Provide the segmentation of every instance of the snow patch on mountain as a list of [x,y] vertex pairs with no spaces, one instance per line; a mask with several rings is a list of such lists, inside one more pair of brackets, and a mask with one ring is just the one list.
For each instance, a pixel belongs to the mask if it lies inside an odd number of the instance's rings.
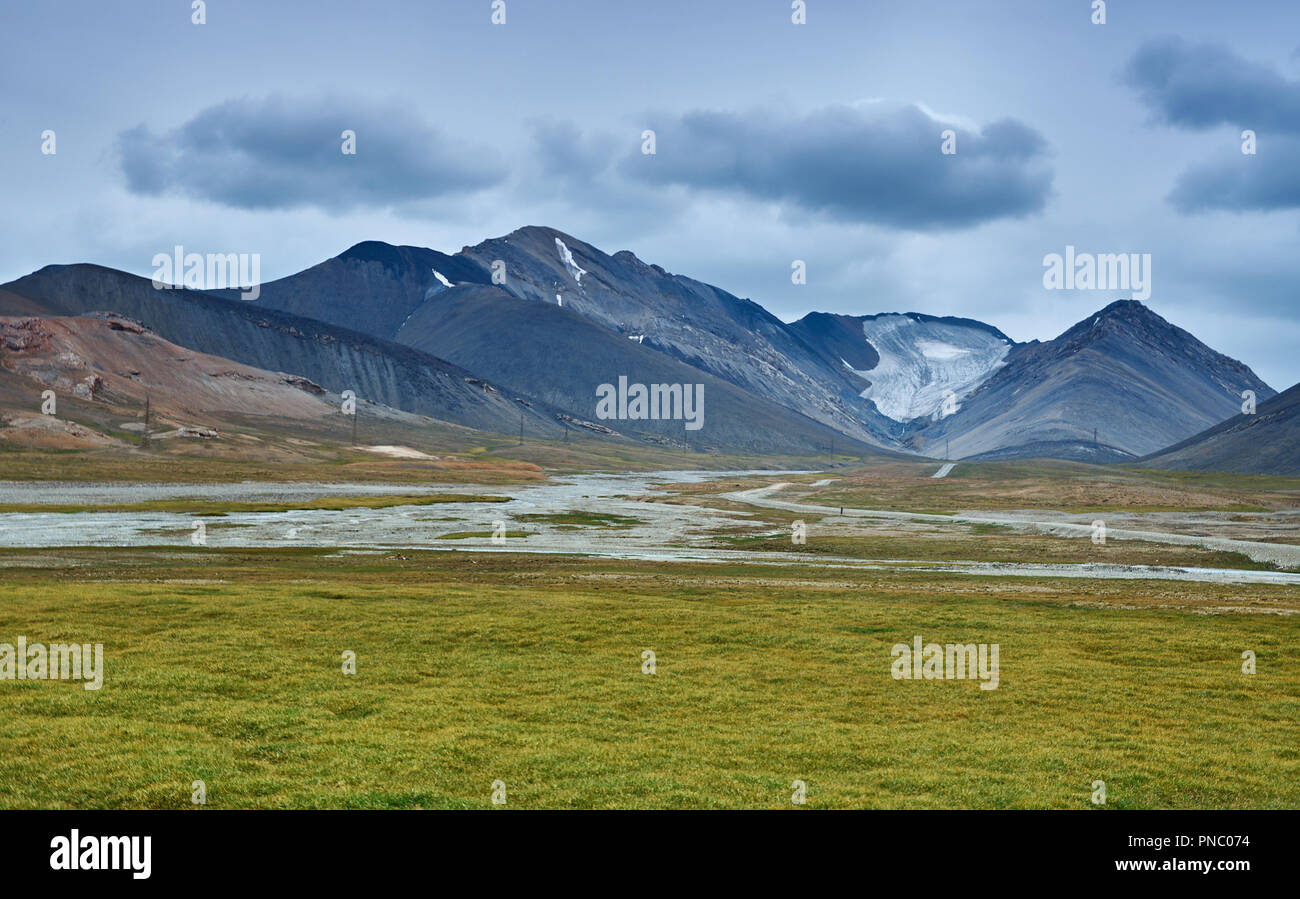
[[970,393],[1002,365],[1012,345],[1009,341],[982,329],[951,322],[921,321],[906,315],[888,313],[863,321],[864,336],[879,355],[879,364],[869,371],[854,371],[872,383],[860,396],[873,401],[882,414],[897,421],[904,422],[939,412],[949,391],[958,399]]
[[[445,289],[451,288],[453,285],[448,279],[435,269],[432,272],[439,283],[431,285],[425,292],[423,298],[426,301],[438,293]],[[411,315],[408,315],[405,321],[409,321]],[[403,326],[406,324],[404,320]]]
[[582,275],[587,274],[586,270],[581,268],[576,262],[571,252],[565,243],[561,239],[557,237],[555,242],[560,259],[576,282],[580,284]]

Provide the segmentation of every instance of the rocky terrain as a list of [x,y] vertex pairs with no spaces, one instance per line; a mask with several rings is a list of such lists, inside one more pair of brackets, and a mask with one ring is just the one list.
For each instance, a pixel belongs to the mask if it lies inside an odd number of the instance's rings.
[[[533,395],[552,406],[572,410],[571,426],[590,428],[595,424],[665,446],[705,449],[736,448],[757,453],[797,443],[810,455],[837,442],[842,453],[879,455],[877,448],[852,439],[815,420],[618,333],[610,331],[571,308],[520,298],[495,286],[464,284],[438,292],[413,312],[396,336],[396,340],[460,365],[469,366],[490,380]],[[613,384],[623,375],[632,383],[704,385],[704,426],[697,431],[685,430],[682,420],[596,420],[596,387],[604,383]],[[505,333],[520,335],[516,340],[502,340]]]
[[[755,303],[640,260],[628,250],[609,255],[577,238],[549,228],[525,227],[500,238],[489,240],[450,256],[430,250],[366,241],[307,271],[264,285],[256,305],[282,309],[393,340],[424,303],[437,303],[439,292],[460,285],[493,286],[510,295],[569,310],[613,333],[703,371],[860,441],[882,447],[894,447],[893,425],[858,395],[866,385],[856,374],[812,349],[792,328]],[[497,335],[504,344],[523,343],[532,338],[506,330]],[[563,368],[563,358],[551,364]]]
[[[0,317],[0,404],[7,407],[0,438],[23,445],[69,448],[123,445],[122,436],[143,435],[145,401],[150,405],[151,435],[155,440],[171,437],[210,439],[221,434],[214,424],[228,414],[284,420],[319,420],[340,414],[336,396],[331,398],[325,389],[301,376],[262,370],[171,344],[137,322],[110,313],[73,317]],[[68,401],[100,405],[108,416],[98,427],[75,421]],[[53,391],[53,406],[46,406],[47,391]]]

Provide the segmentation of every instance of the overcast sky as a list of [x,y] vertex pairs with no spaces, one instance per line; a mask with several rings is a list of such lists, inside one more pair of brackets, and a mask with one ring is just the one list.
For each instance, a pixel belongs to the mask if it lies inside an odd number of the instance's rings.
[[[205,25],[192,24],[191,0],[4,2],[0,35],[0,188],[0,283],[53,263],[94,262],[149,276],[153,256],[181,243],[189,252],[257,252],[264,281],[294,273],[367,238],[453,251],[528,224],[555,226],[608,252],[629,248],[643,259],[754,299],[787,321],[813,310],[860,314],[911,310],[984,319],[1018,340],[1051,338],[1126,291],[1049,291],[1043,287],[1043,256],[1066,251],[1152,254],[1151,308],[1254,369],[1278,390],[1300,379],[1300,3],[1284,0],[1111,0],[1104,25],[1093,25],[1092,0],[806,0],[806,25],[794,25],[790,0],[505,0],[506,24],[492,24],[492,0],[208,1]],[[356,156],[340,152],[344,129],[356,131]],[[941,131],[956,132],[956,155],[941,153]],[[807,284],[791,284],[791,262],[807,264]],[[1258,154],[1241,153],[1246,128],[1257,132]],[[42,154],[44,131],[55,131],[56,154]],[[656,134],[655,155],[641,152],[646,128]]]

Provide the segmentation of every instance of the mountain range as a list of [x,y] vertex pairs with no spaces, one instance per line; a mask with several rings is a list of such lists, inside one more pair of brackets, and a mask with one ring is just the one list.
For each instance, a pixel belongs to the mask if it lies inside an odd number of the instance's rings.
[[[349,389],[369,403],[478,430],[559,439],[575,429],[588,436],[712,452],[931,456],[956,459],[1059,458],[1103,463],[1126,461],[1300,474],[1294,455],[1261,447],[1291,434],[1290,406],[1244,364],[1222,355],[1136,301],[1119,299],[1050,340],[1018,344],[989,323],[913,312],[854,316],[816,312],[786,324],[752,300],[642,261],[627,249],[611,255],[555,229],[531,226],[453,253],[367,241],[294,275],[264,284],[252,303],[233,290],[156,289],[149,279],[93,265],[53,265],[0,287],[0,316],[66,335],[106,320],[135,322],[162,343],[242,365],[277,384],[294,377],[332,398]],[[602,414],[597,392],[622,378],[632,385],[703,385],[703,426],[691,431],[676,415],[658,417]],[[37,385],[32,360],[5,343],[0,367]],[[1246,390],[1260,401],[1258,417],[1233,425]],[[240,397],[240,408],[274,414],[268,395]],[[43,378],[57,379],[45,359]]]

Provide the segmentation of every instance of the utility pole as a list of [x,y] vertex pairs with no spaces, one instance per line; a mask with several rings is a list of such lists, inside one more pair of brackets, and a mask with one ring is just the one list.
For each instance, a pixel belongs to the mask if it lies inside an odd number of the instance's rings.
[[945,461],[950,461],[949,439],[945,437]]
[[521,410],[520,417],[519,446],[523,446],[523,432],[524,416]]
[[143,439],[146,446],[149,445],[150,439],[149,431],[150,425],[150,399],[148,393],[146,396],[146,401],[144,423]]
[[1098,444],[1097,436],[1098,438],[1097,429],[1098,428],[1094,428],[1094,444]]

